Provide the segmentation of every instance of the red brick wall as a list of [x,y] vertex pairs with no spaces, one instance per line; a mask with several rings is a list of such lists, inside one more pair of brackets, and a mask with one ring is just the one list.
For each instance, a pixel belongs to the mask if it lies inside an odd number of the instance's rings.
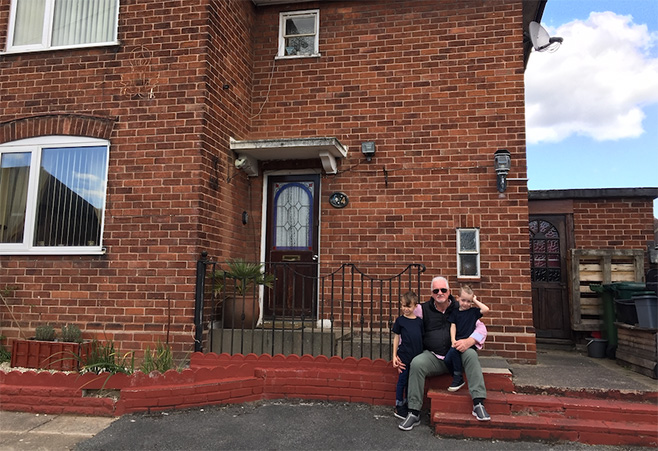
[[[253,48],[251,35],[254,22],[254,9],[251,2],[234,0],[219,2],[211,1],[209,8],[209,38],[207,69],[207,87],[206,127],[203,142],[206,177],[215,178],[217,183],[206,183],[202,186],[200,243],[201,249],[209,251],[209,256],[220,261],[233,257],[239,257],[254,261],[260,261],[259,249],[260,211],[260,179],[247,179],[245,173],[234,168],[234,154],[228,148],[229,138],[244,139],[248,137],[252,105],[252,92]],[[249,219],[247,225],[242,224],[242,211],[248,211]]]
[[[472,1],[390,2],[320,2],[320,58],[274,60],[280,10],[311,9],[318,5],[276,6],[257,9],[258,32],[255,41],[254,112],[262,111],[253,119],[251,138],[334,136],[350,148],[348,157],[340,161],[338,174],[322,178],[321,242],[323,267],[335,268],[343,261],[396,263],[419,262],[426,265],[423,299],[427,298],[431,276],[446,275],[456,287],[456,227],[480,227],[482,278],[472,283],[479,297],[493,309],[486,319],[491,335],[484,351],[512,358],[534,360],[535,352],[528,259],[526,183],[511,182],[504,196],[497,193],[492,154],[502,147],[512,152],[511,178],[526,177],[521,3]],[[330,207],[325,198],[333,191],[345,191],[351,200],[348,207],[339,211]],[[375,141],[377,154],[368,164],[359,150],[363,141]]]
[[646,249],[648,242],[654,240],[653,223],[654,218],[653,211],[652,199],[632,199],[616,198],[614,199],[574,199],[573,204],[575,247],[579,249]]
[[[209,154],[219,154],[218,143],[201,139],[208,125],[207,87],[209,24],[209,1],[174,1],[120,2],[118,46],[3,55],[0,64],[0,119],[1,141],[50,134],[66,134],[109,138],[111,142],[106,213],[103,243],[108,252],[101,256],[0,256],[0,285],[17,287],[7,298],[12,315],[2,306],[2,333],[8,337],[33,336],[35,325],[50,322],[59,326],[66,322],[79,324],[87,337],[114,339],[122,351],[143,348],[167,337],[166,323],[171,322],[169,337],[177,351],[192,350],[195,262],[199,254],[201,231],[219,202],[217,192],[209,190]],[[0,5],[0,46],[4,47],[10,0],[1,0]],[[223,232],[210,230],[206,243]],[[234,2],[238,9],[231,15],[242,15],[242,2]]]

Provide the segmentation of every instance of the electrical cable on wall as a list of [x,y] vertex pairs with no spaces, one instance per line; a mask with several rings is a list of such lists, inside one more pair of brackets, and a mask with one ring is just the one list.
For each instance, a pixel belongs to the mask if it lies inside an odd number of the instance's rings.
[[271,88],[272,84],[273,76],[276,66],[276,58],[274,58],[272,64],[272,68],[270,74],[269,80],[268,87],[265,98],[258,112],[249,119],[253,119],[255,118],[261,114],[267,101],[268,101]]

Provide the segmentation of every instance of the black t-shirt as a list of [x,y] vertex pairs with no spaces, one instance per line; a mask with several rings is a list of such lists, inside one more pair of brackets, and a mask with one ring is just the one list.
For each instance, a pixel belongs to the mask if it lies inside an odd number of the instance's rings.
[[400,335],[401,339],[397,354],[401,361],[407,366],[414,357],[423,352],[423,323],[422,319],[417,317],[413,319],[408,318],[404,316],[401,316],[396,319],[392,329],[393,333]]
[[469,337],[475,329],[477,320],[483,317],[480,308],[472,307],[466,310],[462,311],[457,308],[454,309],[448,318],[448,322],[456,324],[456,340],[464,339]]
[[456,305],[457,303],[451,294],[449,297],[450,304],[443,314],[436,309],[433,298],[421,304],[423,315],[424,334],[423,339],[424,348],[444,357],[451,347],[450,330],[450,323],[448,318],[452,311],[457,308]]

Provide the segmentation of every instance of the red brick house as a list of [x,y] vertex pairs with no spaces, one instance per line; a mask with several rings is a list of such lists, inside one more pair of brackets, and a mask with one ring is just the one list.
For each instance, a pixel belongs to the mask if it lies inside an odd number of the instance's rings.
[[[124,350],[141,350],[166,336],[178,352],[193,350],[196,264],[203,250],[218,263],[236,257],[251,261],[317,261],[315,272],[331,271],[346,262],[384,267],[417,263],[425,266],[421,287],[426,287],[433,275],[446,275],[454,286],[469,282],[492,309],[486,352],[513,360],[533,362],[536,357],[529,260],[523,76],[531,47],[524,35],[530,21],[540,21],[545,1],[364,0],[360,1],[194,0],[88,2],[89,11],[69,10],[66,2],[46,1],[43,12],[30,9],[34,4],[25,0],[0,0],[0,167],[0,287],[13,287],[0,309],[0,332],[11,339],[29,335],[40,323],[77,323],[89,336],[113,338]],[[505,191],[499,192],[493,154],[504,148],[510,153],[511,168]],[[303,299],[312,319],[324,320],[317,296]],[[646,247],[652,224],[633,233],[632,246]],[[273,313],[261,299],[263,319]],[[398,315],[395,308],[387,307],[382,316]]]

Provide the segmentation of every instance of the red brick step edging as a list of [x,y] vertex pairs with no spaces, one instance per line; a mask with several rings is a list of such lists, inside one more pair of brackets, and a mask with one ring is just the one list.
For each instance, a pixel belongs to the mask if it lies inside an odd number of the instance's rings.
[[[116,416],[132,412],[144,412],[177,409],[216,404],[233,404],[266,399],[286,398],[335,400],[386,405],[393,405],[397,373],[388,361],[378,360],[328,357],[268,355],[223,355],[194,353],[191,357],[191,368],[179,372],[171,370],[163,374],[155,372],[148,375],[140,372],[129,376],[124,374],[106,375],[21,371],[0,372],[0,410],[55,414],[72,414]],[[99,398],[90,396],[97,393],[100,389],[111,390],[114,397]]]
[[[190,368],[180,372],[170,370],[165,373],[100,375],[91,374],[12,371],[8,373],[0,373],[0,410],[55,414],[73,414],[115,416],[133,412],[147,412],[180,409],[206,405],[235,404],[266,399],[306,399],[363,403],[394,406],[397,372],[390,363],[381,359],[376,360],[317,356],[250,355],[206,354],[196,353],[191,356]],[[497,370],[490,374],[484,371],[488,386],[511,387],[511,374],[502,374]],[[95,397],[101,389],[111,390],[110,397]],[[449,379],[437,378],[431,382],[447,386]]]
[[617,445],[656,446],[658,442],[658,406],[654,403],[644,403],[606,399],[584,399],[565,396],[535,395],[495,392],[488,392],[486,407],[492,421],[480,422],[471,413],[472,403],[467,393],[450,393],[432,390],[428,395],[431,401],[431,420],[437,434],[444,436],[512,440],[526,439],[556,441],[569,441],[597,445]]

